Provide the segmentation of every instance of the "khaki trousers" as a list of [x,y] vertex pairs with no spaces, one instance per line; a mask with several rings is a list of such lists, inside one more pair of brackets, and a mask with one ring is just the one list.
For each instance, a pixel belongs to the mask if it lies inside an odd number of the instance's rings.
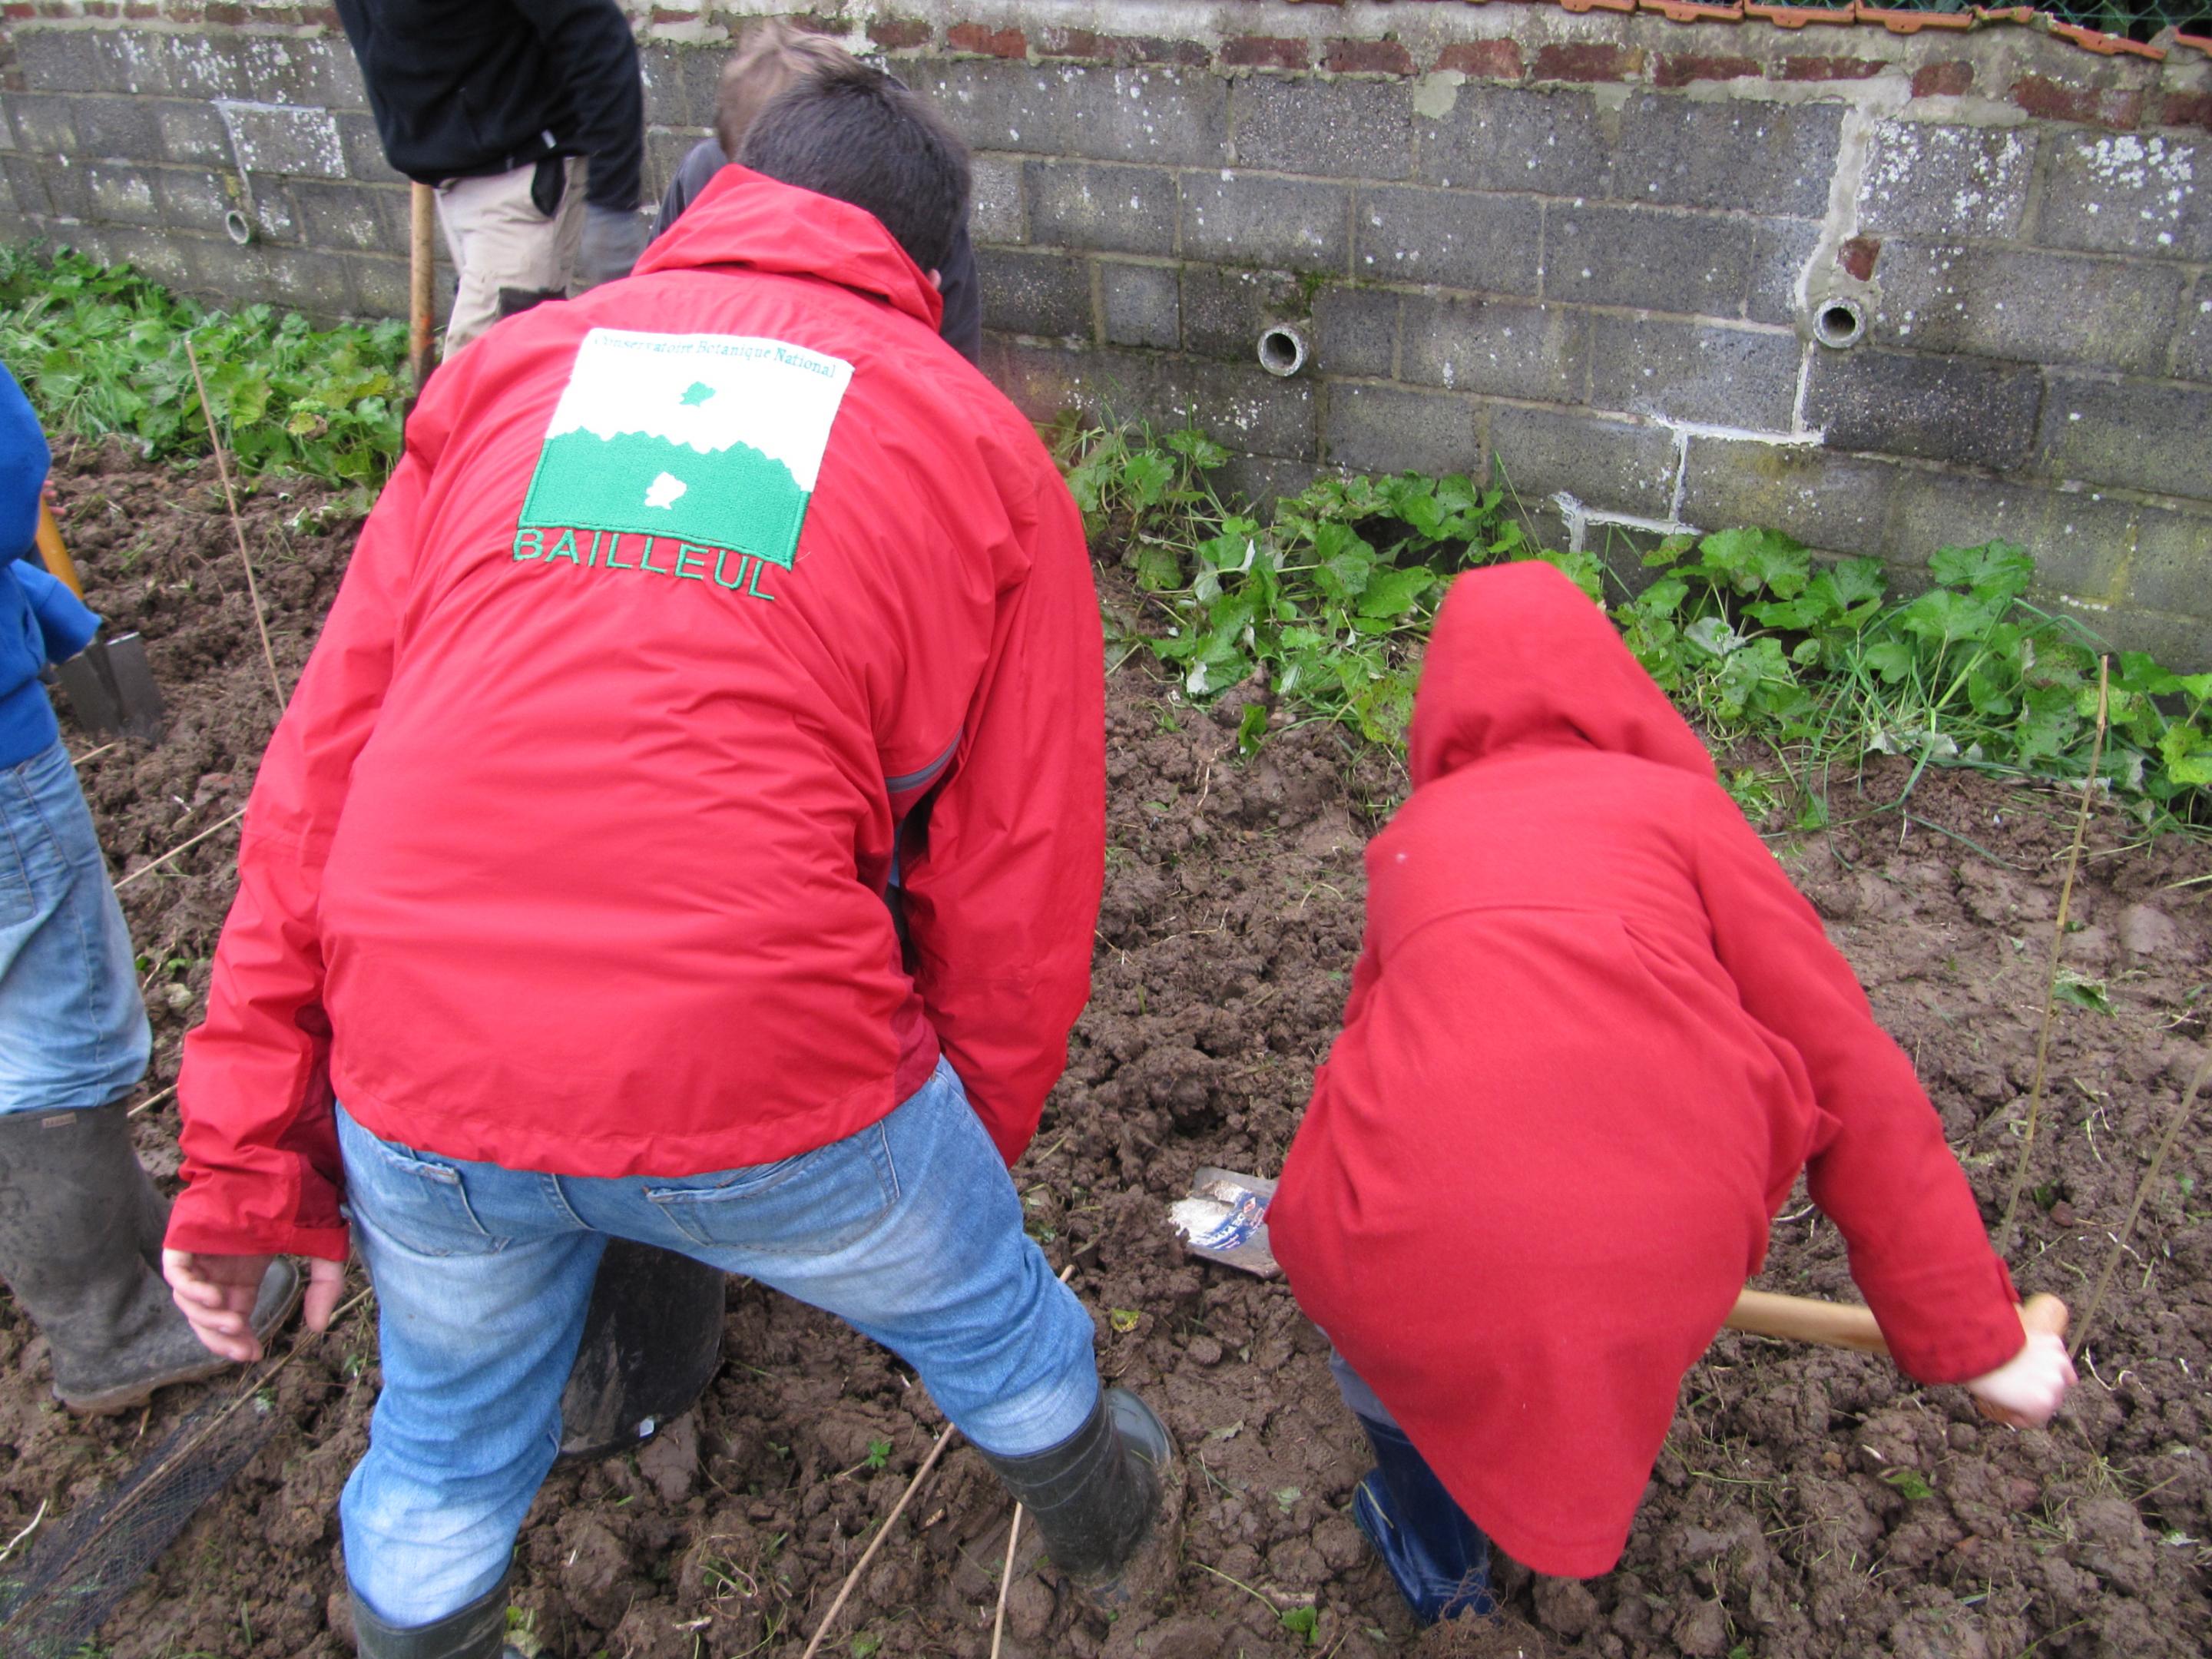
[[539,212],[531,196],[535,163],[504,173],[447,180],[437,187],[436,203],[440,223],[459,282],[446,331],[444,354],[449,357],[500,319],[501,290],[565,294],[578,258],[583,229],[586,161],[581,157],[563,158],[566,175],[561,203],[550,218]]

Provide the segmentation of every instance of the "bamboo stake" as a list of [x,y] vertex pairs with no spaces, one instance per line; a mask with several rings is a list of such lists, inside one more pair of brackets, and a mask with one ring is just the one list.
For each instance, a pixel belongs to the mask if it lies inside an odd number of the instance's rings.
[[998,1592],[990,1655],[990,1659],[1000,1659],[1006,1604],[1016,1559],[1016,1552],[1023,1512],[1023,1507],[1018,1501],[1013,1509],[1006,1558]]
[[860,1577],[873,1559],[897,1519],[951,1441],[957,1437],[957,1430],[948,1425],[933,1445],[907,1487],[845,1580],[819,1626],[802,1655],[802,1659],[813,1659]]
[[2113,1247],[2080,1322],[2070,1352],[2078,1358],[2086,1345],[2091,1326],[2152,1188],[2182,1127],[2190,1117],[2198,1095],[2212,1075],[2212,1058],[2197,1069],[2174,1115],[2164,1133],[2141,1180],[2127,1218],[2114,1239]]
[[2109,658],[2100,658],[2096,723],[2090,762],[2054,925],[2045,1001],[2039,1033],[2025,1134],[2004,1209],[1991,1242],[2001,1257],[2010,1249],[2014,1223],[2028,1170],[2045,1089],[2048,1049],[2054,1021],[2058,977],[2072,896],[2082,853],[2107,725]]
[[226,500],[227,507],[246,578],[248,592],[280,714],[289,697],[276,665],[258,589],[258,586],[238,511],[225,453],[207,396],[204,380],[191,338],[187,335],[185,343]]
[[173,1083],[158,1093],[129,1109],[125,1115],[131,1117],[137,1117],[155,1108],[176,1093],[177,1085]]
[[241,809],[157,858],[124,876],[113,884],[118,890],[175,858],[244,817],[246,810]]
[[[851,1593],[896,1522],[950,1443],[957,1437],[959,1431],[949,1425],[933,1446],[906,1488],[844,1581],[813,1636],[802,1653],[801,1659],[812,1659],[830,1633]],[[1073,1262],[1058,1275],[1060,1282],[1066,1285],[1074,1270]],[[1004,1599],[1002,1577],[1001,1609]]]

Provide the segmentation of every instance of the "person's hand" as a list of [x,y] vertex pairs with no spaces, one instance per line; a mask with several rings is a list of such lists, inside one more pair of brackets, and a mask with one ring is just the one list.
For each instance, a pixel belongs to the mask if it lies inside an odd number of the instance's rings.
[[2077,1377],[2061,1335],[2048,1329],[2030,1329],[2022,1350],[2002,1367],[1965,1384],[1985,1417],[2014,1427],[2039,1426],[2051,1419]]
[[644,222],[637,212],[586,204],[576,276],[579,286],[587,289],[628,276],[647,243]]
[[[252,1313],[272,1255],[219,1255],[164,1249],[163,1273],[172,1288],[173,1299],[202,1343],[215,1353],[235,1362],[251,1363],[262,1358],[263,1346],[252,1328]],[[327,1328],[343,1289],[344,1263],[311,1258],[304,1300],[304,1321],[310,1331]]]

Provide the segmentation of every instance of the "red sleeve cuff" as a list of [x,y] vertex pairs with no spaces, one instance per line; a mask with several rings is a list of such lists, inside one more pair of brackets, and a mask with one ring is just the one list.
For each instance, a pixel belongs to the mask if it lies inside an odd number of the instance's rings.
[[1901,1275],[1893,1281],[1862,1284],[1898,1366],[1917,1382],[1932,1386],[1964,1383],[1995,1370],[2018,1355],[2026,1341],[2012,1280],[2003,1263],[1991,1255],[1985,1267],[1959,1275]]
[[266,1217],[240,1217],[210,1190],[210,1183],[204,1176],[187,1186],[173,1206],[164,1242],[165,1248],[207,1255],[301,1255],[344,1262],[349,1253],[349,1229],[343,1224],[304,1224]]

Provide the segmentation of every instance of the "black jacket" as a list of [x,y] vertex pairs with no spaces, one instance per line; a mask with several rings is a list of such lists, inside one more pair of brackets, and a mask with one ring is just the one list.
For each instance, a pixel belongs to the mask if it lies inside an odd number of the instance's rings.
[[[964,212],[939,275],[943,307],[940,335],[973,363],[980,361],[981,324],[977,274],[967,217]],[[671,181],[660,204],[655,234],[664,234],[727,161],[714,138],[700,141],[685,156]]]
[[337,9],[358,59],[387,159],[395,169],[424,184],[504,172],[556,155],[582,155],[590,160],[586,200],[593,205],[629,211],[640,204],[644,130],[643,100],[637,52],[629,22],[614,0],[336,0]]

